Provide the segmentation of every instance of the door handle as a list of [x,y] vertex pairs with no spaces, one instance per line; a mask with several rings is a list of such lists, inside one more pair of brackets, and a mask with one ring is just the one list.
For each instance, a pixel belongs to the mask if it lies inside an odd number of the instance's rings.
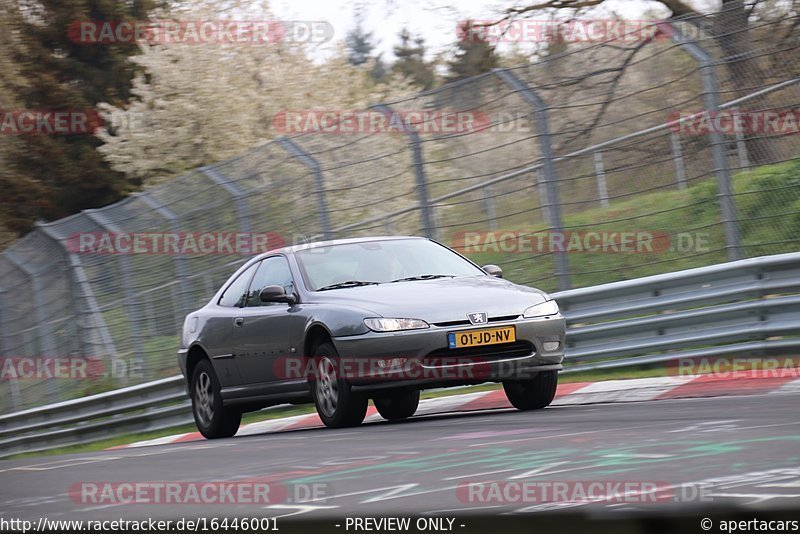
[[244,318],[240,317],[234,319],[234,327],[235,327],[239,328],[243,326],[244,320]]

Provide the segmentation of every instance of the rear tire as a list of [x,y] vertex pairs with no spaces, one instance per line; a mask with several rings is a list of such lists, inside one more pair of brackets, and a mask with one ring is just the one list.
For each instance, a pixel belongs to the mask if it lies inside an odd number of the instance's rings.
[[523,411],[541,409],[551,404],[555,396],[558,379],[558,371],[544,371],[539,373],[534,377],[526,380],[506,381],[503,382],[503,387],[510,403],[516,408]]
[[197,428],[205,438],[212,439],[230,437],[236,434],[240,425],[242,415],[240,411],[229,408],[223,406],[219,383],[211,363],[207,360],[201,360],[196,366],[192,375],[190,390],[193,413]]
[[332,343],[321,343],[314,352],[314,372],[310,379],[310,386],[318,415],[324,424],[330,428],[339,428],[357,426],[362,423],[366,415],[368,403],[368,398],[361,394],[354,393],[345,377],[341,376],[338,353]]
[[373,399],[374,404],[379,414],[384,418],[390,421],[395,421],[405,419],[411,417],[416,411],[418,407],[420,396],[420,390],[413,390],[394,393],[390,395],[379,397]]

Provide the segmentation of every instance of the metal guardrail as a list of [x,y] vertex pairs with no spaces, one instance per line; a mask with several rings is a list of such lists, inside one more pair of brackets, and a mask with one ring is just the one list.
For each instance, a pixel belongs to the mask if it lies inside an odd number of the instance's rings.
[[67,446],[89,443],[128,433],[143,433],[190,423],[193,419],[182,376],[171,377],[95,395],[12,413],[0,417],[0,457],[23,452],[37,452]]
[[[566,372],[655,364],[700,356],[785,354],[800,349],[800,252],[755,258],[561,292],[552,294],[568,319]],[[153,431],[192,422],[192,418],[182,377],[176,376],[114,391],[0,416],[0,457],[91,442],[127,433]]]
[[567,342],[568,372],[613,368],[664,362],[700,356],[779,353],[796,350],[800,343],[800,252],[755,258],[573,290],[553,294],[568,320]]

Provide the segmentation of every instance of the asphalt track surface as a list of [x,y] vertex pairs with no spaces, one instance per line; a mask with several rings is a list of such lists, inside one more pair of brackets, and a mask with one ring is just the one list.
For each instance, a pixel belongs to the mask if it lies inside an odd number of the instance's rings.
[[[378,422],[343,430],[309,429],[210,441],[4,461],[0,462],[0,511],[2,517],[25,519],[117,519],[227,517],[287,517],[336,521],[349,516],[461,516],[469,513],[524,515],[576,508],[593,517],[612,516],[620,512],[688,510],[734,505],[747,511],[800,510],[800,392],[557,407],[524,413],[509,409],[417,417],[401,423]],[[153,504],[109,502],[87,503],[74,489],[78,483],[156,482],[268,482],[274,502],[267,504]],[[570,491],[556,499],[514,497],[507,489],[520,482],[568,483]],[[576,499],[572,492],[593,482],[607,483],[623,481],[635,490],[622,496],[613,493],[604,498]],[[486,491],[469,493],[467,483],[497,482],[478,487]],[[654,483],[659,489],[649,497],[636,493]],[[503,488],[507,495],[493,496],[487,488]],[[308,501],[308,491],[316,491],[317,500]]]

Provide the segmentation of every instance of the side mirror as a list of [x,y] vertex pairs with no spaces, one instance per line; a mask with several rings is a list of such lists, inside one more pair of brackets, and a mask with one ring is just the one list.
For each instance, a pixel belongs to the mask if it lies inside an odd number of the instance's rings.
[[498,266],[493,264],[490,264],[482,266],[483,271],[492,276],[499,278],[503,277],[502,269]]
[[259,294],[260,301],[264,303],[277,302],[283,302],[291,305],[295,303],[296,299],[295,295],[286,293],[283,287],[278,285],[271,285],[263,288]]

